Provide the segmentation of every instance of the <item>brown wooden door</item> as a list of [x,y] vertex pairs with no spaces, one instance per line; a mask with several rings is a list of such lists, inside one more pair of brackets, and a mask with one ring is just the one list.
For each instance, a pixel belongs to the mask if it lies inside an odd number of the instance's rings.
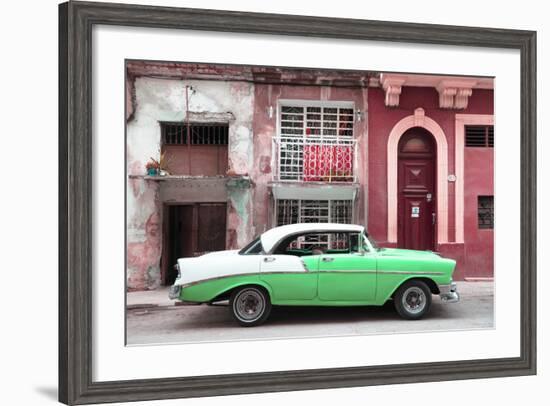
[[198,224],[197,247],[195,255],[199,255],[204,253],[223,250],[225,249],[226,235],[226,203],[213,203],[211,204],[200,204],[198,207]]
[[422,250],[433,250],[436,223],[435,182],[435,149],[433,137],[429,132],[421,128],[414,128],[409,130],[402,136],[399,144],[398,179],[398,246],[402,248]]
[[162,265],[165,284],[169,285],[173,283],[177,274],[173,267],[178,258],[198,256],[208,252],[225,250],[226,224],[226,203],[196,203],[184,205],[165,205],[163,249]]

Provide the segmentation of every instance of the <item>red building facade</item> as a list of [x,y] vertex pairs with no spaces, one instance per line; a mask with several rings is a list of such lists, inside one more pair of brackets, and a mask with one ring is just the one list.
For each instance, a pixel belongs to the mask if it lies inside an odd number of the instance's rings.
[[[128,288],[146,289],[170,282],[170,263],[175,257],[194,255],[217,249],[238,248],[256,235],[276,225],[299,222],[339,222],[364,224],[381,246],[435,250],[458,261],[456,279],[493,277],[493,79],[422,75],[396,75],[388,73],[210,65],[131,62],[127,65],[128,134],[127,143],[129,195],[128,204],[129,243]],[[145,161],[161,151],[171,160],[167,176],[144,177]],[[158,219],[160,231],[151,234],[150,219]]]
[[[476,88],[472,88],[466,104],[459,107],[442,105],[442,91],[437,91],[441,78],[424,77],[422,83],[431,82],[433,86],[402,86],[398,102],[389,107],[385,101],[387,93],[381,88],[369,89],[369,211],[369,232],[384,245],[409,247],[411,243],[410,238],[398,238],[409,227],[416,227],[410,222],[420,222],[421,218],[413,218],[408,211],[406,194],[402,185],[387,181],[392,170],[406,171],[407,161],[401,163],[402,148],[390,148],[392,137],[400,137],[417,130],[419,136],[435,141],[436,147],[430,159],[434,161],[432,167],[433,191],[425,191],[433,195],[433,202],[428,214],[432,216],[433,229],[425,228],[417,233],[434,233],[433,249],[458,261],[456,279],[493,277],[493,231],[491,218],[482,226],[480,218],[486,214],[492,217],[493,183],[493,139],[489,139],[494,121],[493,114],[493,89],[489,84]],[[478,142],[477,132],[487,131],[486,143]],[[470,142],[465,142],[467,129],[471,133]],[[460,82],[447,81],[453,86],[460,86]],[[482,203],[487,205],[488,212],[483,211]],[[388,203],[393,194],[394,204]],[[390,232],[397,226],[397,232]],[[397,177],[405,175],[398,172]]]

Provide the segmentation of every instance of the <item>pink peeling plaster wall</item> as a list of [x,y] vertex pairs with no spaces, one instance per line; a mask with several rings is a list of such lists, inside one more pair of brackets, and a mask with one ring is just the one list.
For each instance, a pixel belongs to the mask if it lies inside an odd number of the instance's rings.
[[[142,290],[146,288],[153,289],[159,286],[160,280],[160,267],[162,230],[161,217],[161,204],[159,198],[159,187],[158,183],[135,178],[129,179],[127,193],[131,194],[140,210],[134,212],[127,220],[127,229],[132,230],[133,238],[127,242],[127,284],[129,290]],[[142,165],[138,162],[133,162],[131,170],[138,173]]]
[[[256,235],[275,225],[271,220],[273,216],[268,184],[273,178],[273,167],[276,163],[272,156],[272,137],[276,135],[277,127],[277,113],[279,100],[317,100],[354,102],[355,108],[365,112],[367,108],[367,96],[368,90],[364,88],[353,88],[322,86],[300,86],[256,84],[253,125],[254,135],[254,161],[251,173],[254,183],[253,225]],[[365,197],[363,193],[366,189],[367,181],[366,165],[367,159],[367,123],[366,114],[361,122],[355,121],[354,134],[358,141],[358,165],[356,169],[360,186],[355,206],[355,222],[365,224]],[[269,106],[273,106],[273,117],[269,119],[268,112]],[[296,200],[302,197],[296,194]]]

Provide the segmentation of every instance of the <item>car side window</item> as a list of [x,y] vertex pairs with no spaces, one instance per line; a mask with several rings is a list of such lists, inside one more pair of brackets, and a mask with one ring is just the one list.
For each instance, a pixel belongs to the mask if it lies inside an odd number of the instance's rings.
[[275,253],[279,254],[299,256],[304,256],[330,254],[346,254],[362,251],[360,233],[338,232],[330,232],[328,233],[307,233],[291,237],[281,242]]

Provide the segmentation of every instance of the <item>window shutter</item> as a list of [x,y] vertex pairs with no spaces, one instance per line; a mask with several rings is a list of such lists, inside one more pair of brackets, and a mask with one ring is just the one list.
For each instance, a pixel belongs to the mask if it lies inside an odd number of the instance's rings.
[[494,126],[465,126],[465,147],[494,147]]

